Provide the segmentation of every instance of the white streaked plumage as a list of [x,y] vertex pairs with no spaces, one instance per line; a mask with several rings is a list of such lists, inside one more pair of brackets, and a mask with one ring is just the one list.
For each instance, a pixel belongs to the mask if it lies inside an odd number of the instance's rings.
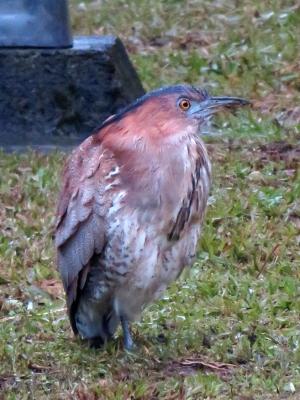
[[113,335],[120,321],[123,327],[126,347],[131,347],[132,342],[127,323],[137,318],[145,306],[161,295],[171,282],[177,278],[185,266],[191,265],[195,255],[210,189],[211,167],[205,147],[198,134],[201,123],[201,105],[208,102],[208,94],[188,86],[179,86],[165,89],[146,96],[124,112],[106,120],[98,134],[89,137],[72,155],[66,164],[58,210],[56,241],[59,268],[67,295],[68,309],[73,330],[86,339],[97,339],[101,344]]

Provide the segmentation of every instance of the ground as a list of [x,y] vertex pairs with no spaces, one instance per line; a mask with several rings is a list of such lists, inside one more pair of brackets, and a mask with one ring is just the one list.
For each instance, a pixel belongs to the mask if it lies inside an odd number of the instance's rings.
[[124,353],[120,336],[104,350],[92,350],[73,337],[66,315],[63,291],[55,267],[52,236],[55,206],[61,169],[65,154],[58,153],[45,156],[33,152],[21,155],[0,154],[1,177],[0,182],[0,399],[166,399],[300,399],[300,289],[300,173],[300,63],[299,48],[300,26],[300,7],[297,1],[170,0],[82,1],[71,0],[74,32],[94,34],[113,33],[121,36],[146,90],[165,84],[188,82],[203,86],[214,94],[241,95],[253,101],[253,109],[217,119],[206,139],[213,166],[214,182],[196,263],[166,292],[164,297],[146,310],[141,321],[132,327],[139,348],[132,354]]

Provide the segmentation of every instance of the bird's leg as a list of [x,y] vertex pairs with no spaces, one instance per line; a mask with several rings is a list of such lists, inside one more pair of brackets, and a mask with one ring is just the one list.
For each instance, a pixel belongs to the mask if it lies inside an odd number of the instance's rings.
[[129,351],[130,351],[134,348],[134,344],[129,327],[129,324],[127,318],[123,316],[120,317],[120,318],[123,331],[124,341],[124,348]]

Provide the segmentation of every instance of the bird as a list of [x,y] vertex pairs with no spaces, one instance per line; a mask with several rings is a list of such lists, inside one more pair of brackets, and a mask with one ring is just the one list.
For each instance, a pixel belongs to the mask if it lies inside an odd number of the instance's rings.
[[148,93],[110,117],[72,152],[66,162],[62,175],[61,189],[58,201],[55,240],[58,267],[64,287],[69,318],[74,333],[94,347],[102,346],[112,339],[120,323],[122,328],[124,349],[131,351],[135,346],[131,331],[131,324],[139,317],[146,306],[160,297],[170,284],[178,278],[185,267],[191,266],[194,260],[211,186],[211,165],[206,148],[201,136],[208,119],[219,110],[232,109],[249,104],[247,100],[237,97],[212,97],[207,91],[190,85],[183,84],[159,88]]

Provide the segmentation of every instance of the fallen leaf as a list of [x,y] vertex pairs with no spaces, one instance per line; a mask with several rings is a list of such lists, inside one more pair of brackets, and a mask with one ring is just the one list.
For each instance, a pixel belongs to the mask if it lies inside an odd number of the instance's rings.
[[36,373],[40,373],[52,370],[53,369],[49,366],[45,366],[29,362],[28,366],[28,370],[29,369]]
[[184,376],[192,375],[196,373],[199,369],[206,370],[210,371],[222,376],[232,373],[235,368],[239,368],[236,365],[227,363],[211,361],[205,358],[188,358],[177,361],[173,361],[169,363],[166,369],[166,373],[170,375],[174,375],[178,374]]
[[52,296],[52,297],[57,298],[61,297],[63,294],[64,290],[61,282],[55,279],[46,279],[41,281],[40,281],[36,284],[39,288],[43,290]]

